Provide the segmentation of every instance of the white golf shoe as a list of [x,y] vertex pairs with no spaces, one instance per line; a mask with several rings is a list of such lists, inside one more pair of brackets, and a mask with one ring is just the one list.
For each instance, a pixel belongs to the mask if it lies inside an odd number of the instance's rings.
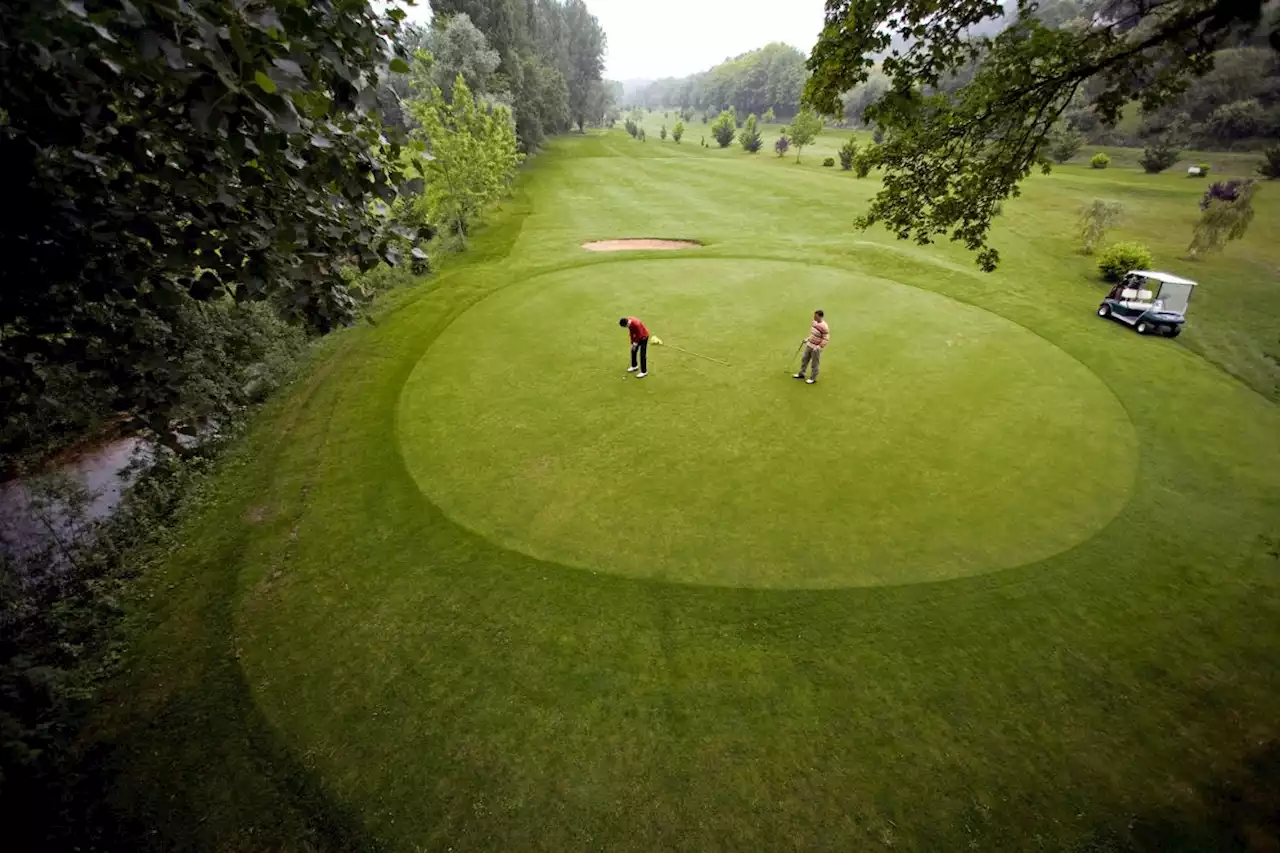
[[634,366],[627,368],[627,372],[630,373],[638,370],[638,367]]
[[637,379],[644,378],[647,374],[647,372],[639,372],[636,377]]

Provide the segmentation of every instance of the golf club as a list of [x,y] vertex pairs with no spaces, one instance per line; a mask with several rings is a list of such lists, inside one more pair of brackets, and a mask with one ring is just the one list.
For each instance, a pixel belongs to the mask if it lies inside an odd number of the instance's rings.
[[799,354],[804,345],[804,340],[798,346],[788,361],[786,369],[787,373],[790,374],[796,358]]

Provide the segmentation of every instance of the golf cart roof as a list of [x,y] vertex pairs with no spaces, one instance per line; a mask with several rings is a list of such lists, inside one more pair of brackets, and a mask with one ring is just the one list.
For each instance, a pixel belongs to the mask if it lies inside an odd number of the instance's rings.
[[1196,282],[1170,274],[1156,271],[1138,270],[1131,270],[1130,275],[1137,275],[1165,283],[1197,286]]

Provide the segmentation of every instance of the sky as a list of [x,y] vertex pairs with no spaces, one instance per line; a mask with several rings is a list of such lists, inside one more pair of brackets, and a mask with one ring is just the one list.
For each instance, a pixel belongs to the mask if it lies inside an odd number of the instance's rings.
[[[597,17],[608,38],[605,78],[621,81],[685,76],[709,68],[727,58],[780,40],[808,54],[822,27],[824,0],[586,0],[588,8]],[[411,20],[428,20],[427,0],[420,0],[410,14]]]

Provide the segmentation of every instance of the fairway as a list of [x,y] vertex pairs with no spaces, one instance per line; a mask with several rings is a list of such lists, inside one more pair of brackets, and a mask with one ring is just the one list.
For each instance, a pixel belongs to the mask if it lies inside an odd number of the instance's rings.
[[[1229,850],[1238,825],[1222,811],[1274,783],[1280,706],[1280,416],[1268,348],[1276,333],[1280,206],[1270,184],[1258,191],[1253,229],[1220,257],[1192,263],[1181,259],[1204,185],[1183,177],[1069,164],[1030,178],[992,231],[1003,264],[985,275],[957,245],[916,246],[849,226],[879,183],[819,166],[842,134],[827,134],[803,160],[699,148],[696,127],[681,146],[606,131],[559,139],[524,168],[511,198],[441,272],[388,297],[373,321],[330,337],[309,374],[267,406],[158,571],[144,578],[151,596],[123,679],[93,725],[117,779],[112,802],[182,850],[680,851]],[[1105,288],[1074,237],[1078,208],[1095,197],[1120,198],[1130,212],[1113,237],[1147,242],[1160,268],[1201,282],[1179,339],[1148,338],[1094,315]],[[817,307],[825,310],[832,336],[815,386],[794,381],[794,355]],[[639,316],[668,346],[650,346],[647,377],[627,375],[626,315]],[[629,237],[688,238],[694,250],[595,253],[583,243]]]
[[[400,415],[401,449],[421,488],[452,517],[507,547],[581,568],[723,586],[837,587],[936,580],[1009,568],[1067,549],[1101,529],[1122,507],[1134,474],[1136,437],[1119,402],[1087,368],[1037,335],[989,312],[862,272],[771,261],[664,260],[621,263],[541,276],[511,286],[467,312],[438,339],[406,384]],[[642,383],[625,372],[627,339],[614,317],[635,312],[664,340],[718,358],[724,365],[651,346],[649,374]],[[823,306],[836,336],[816,387],[793,381],[797,339],[808,333],[809,306]],[[870,247],[864,253],[868,269],[884,254]]]

